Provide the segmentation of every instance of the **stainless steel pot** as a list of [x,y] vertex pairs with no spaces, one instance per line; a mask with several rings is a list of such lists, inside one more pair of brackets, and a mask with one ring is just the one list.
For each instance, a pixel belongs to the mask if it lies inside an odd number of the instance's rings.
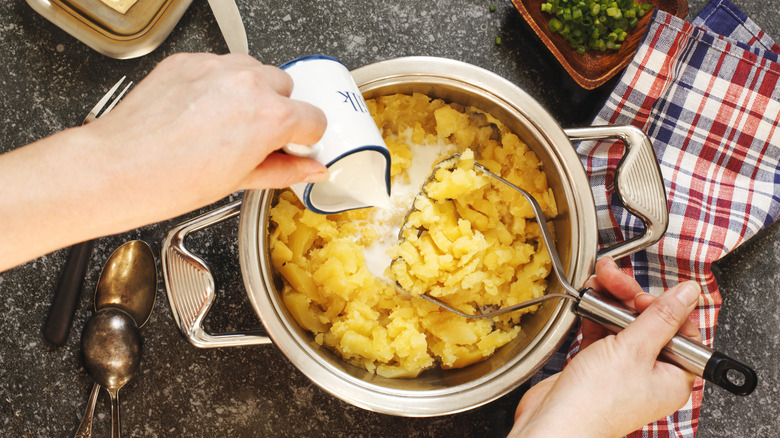
[[[313,337],[298,326],[281,300],[281,278],[273,271],[268,246],[268,214],[277,191],[247,191],[244,199],[182,224],[169,232],[163,245],[162,263],[165,282],[175,320],[187,338],[195,345],[202,348],[274,343],[292,363],[320,387],[341,399],[359,407],[383,413],[416,417],[450,414],[474,408],[500,397],[530,378],[560,348],[576,319],[571,302],[548,302],[536,313],[523,319],[523,334],[485,361],[457,370],[430,370],[413,379],[404,380],[383,378],[349,364],[314,342]],[[427,57],[409,57],[379,62],[354,70],[353,76],[366,98],[389,94],[418,92],[447,101],[476,106],[498,118],[517,134],[540,158],[558,203],[560,217],[555,222],[557,247],[571,285],[580,288],[592,273],[598,256],[606,254],[618,258],[640,250],[660,239],[667,226],[666,197],[657,160],[647,137],[634,127],[597,127],[565,130],[530,96],[510,82],[484,69],[457,61]],[[206,264],[183,246],[185,235],[239,214],[239,251],[242,275],[252,305],[262,321],[270,337],[242,334],[209,334],[202,329],[202,322],[214,298],[214,280]],[[646,223],[646,233],[598,252],[596,211],[588,179],[571,141],[614,136],[627,144],[626,152],[616,171],[616,188],[625,206]],[[551,293],[561,288],[559,284],[550,282]]]

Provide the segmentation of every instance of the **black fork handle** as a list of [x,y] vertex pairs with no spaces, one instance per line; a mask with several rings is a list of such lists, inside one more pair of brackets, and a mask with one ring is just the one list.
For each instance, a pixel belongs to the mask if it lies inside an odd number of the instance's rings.
[[54,294],[51,307],[43,328],[43,335],[45,340],[54,345],[63,345],[67,339],[70,330],[76,307],[81,292],[86,271],[92,252],[95,240],[89,240],[70,247],[60,280]]

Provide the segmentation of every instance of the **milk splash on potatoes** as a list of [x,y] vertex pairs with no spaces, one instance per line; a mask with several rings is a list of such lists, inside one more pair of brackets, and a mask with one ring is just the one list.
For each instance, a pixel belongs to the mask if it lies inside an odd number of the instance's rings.
[[[426,288],[466,310],[481,306],[508,305],[542,295],[551,263],[539,237],[539,231],[529,207],[513,197],[504,198],[501,193],[470,194],[462,199],[442,200],[442,209],[430,218],[431,237],[415,247],[397,243],[400,226],[423,181],[429,176],[435,164],[454,153],[472,149],[480,163],[529,192],[539,201],[549,218],[557,214],[555,201],[538,158],[505,126],[485,112],[417,94],[384,96],[367,102],[392,156],[392,206],[384,209],[362,209],[326,216],[308,212],[291,192],[282,192],[270,213],[270,242],[272,263],[284,279],[283,300],[294,319],[320,343],[354,365],[386,377],[411,378],[432,367],[460,368],[489,357],[496,350],[522,333],[521,311],[489,320],[462,318],[414,295]],[[395,282],[409,286],[410,294],[399,292]],[[414,283],[422,278],[424,273],[426,285]],[[474,239],[484,239],[484,243],[477,246]]]
[[407,142],[414,158],[403,178],[395,178],[392,183],[390,200],[388,207],[376,209],[372,225],[379,236],[375,242],[364,248],[363,253],[368,267],[375,276],[386,279],[385,272],[392,262],[391,250],[398,242],[398,233],[415,197],[423,184],[429,176],[434,165],[447,155],[455,152],[454,145],[441,143],[436,145],[415,144]]

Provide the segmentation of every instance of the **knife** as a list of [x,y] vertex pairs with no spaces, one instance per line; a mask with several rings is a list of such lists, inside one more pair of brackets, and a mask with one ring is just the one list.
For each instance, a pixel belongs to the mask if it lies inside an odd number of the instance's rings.
[[208,2],[223,36],[231,53],[235,53],[248,54],[248,44],[246,32],[237,6],[233,0],[208,0]]

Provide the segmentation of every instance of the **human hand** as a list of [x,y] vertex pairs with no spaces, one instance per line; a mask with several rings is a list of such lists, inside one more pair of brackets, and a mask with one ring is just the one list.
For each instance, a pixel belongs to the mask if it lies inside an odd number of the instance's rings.
[[263,65],[248,55],[180,54],[167,58],[130,92],[110,114],[82,128],[101,139],[100,153],[111,158],[109,171],[117,177],[118,188],[132,205],[142,206],[151,214],[144,222],[166,219],[213,202],[239,189],[283,188],[300,181],[312,182],[327,178],[327,168],[316,161],[277,152],[281,147],[290,142],[307,145],[315,143],[323,134],[326,124],[323,112],[310,104],[289,99],[293,84],[289,75],[275,67]]
[[328,178],[327,168],[316,161],[284,154],[277,151],[289,142],[306,145],[316,143],[325,131],[326,119],[321,110],[307,103],[291,100],[292,79],[279,68],[264,65],[247,55],[178,54],[164,60],[108,114],[87,125],[66,130],[0,156],[0,242],[0,271],[67,245],[109,234],[114,234],[178,216],[214,202],[240,189],[282,188],[301,181],[314,182]]
[[536,437],[620,437],[675,411],[684,405],[690,396],[695,376],[674,365],[657,360],[660,351],[677,332],[700,341],[701,336],[698,330],[687,318],[694,309],[701,291],[698,284],[691,281],[680,284],[670,289],[657,298],[644,292],[632,277],[623,273],[610,258],[602,258],[596,264],[596,276],[585,284],[599,291],[610,293],[628,307],[641,312],[635,321],[618,334],[612,334],[597,324],[583,319],[582,326],[583,339],[579,352],[561,372],[541,382],[528,390],[519,403],[515,416],[515,424],[509,436]]

